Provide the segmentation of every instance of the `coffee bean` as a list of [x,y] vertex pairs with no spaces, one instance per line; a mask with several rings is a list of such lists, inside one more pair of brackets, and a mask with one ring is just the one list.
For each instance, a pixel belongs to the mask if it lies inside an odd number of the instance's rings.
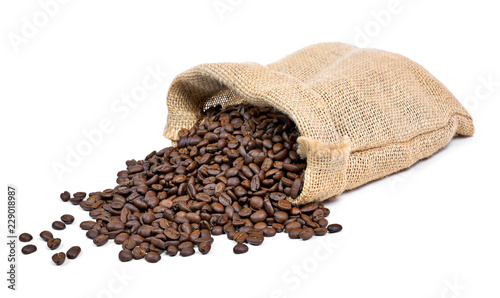
[[314,233],[313,229],[309,228],[305,229],[304,229],[299,233],[299,237],[303,240],[309,240],[314,234]]
[[126,249],[124,249],[119,252],[119,260],[123,262],[127,262],[133,259],[134,257],[131,250]]
[[66,255],[68,259],[73,259],[77,258],[81,251],[81,248],[78,246],[73,246],[67,251]]
[[49,231],[43,231],[40,233],[40,237],[44,240],[47,241],[53,238],[53,236],[51,232]]
[[247,245],[240,243],[239,243],[234,246],[233,251],[236,254],[242,254],[247,252],[249,248],[248,247]]
[[94,229],[92,229],[87,231],[86,236],[90,239],[95,239],[98,235],[99,237],[99,231]]
[[52,238],[47,241],[47,246],[52,250],[57,249],[61,243],[61,239],[59,238]]
[[61,221],[54,221],[52,224],[52,228],[56,230],[64,230],[66,227],[65,223],[64,223]]
[[202,242],[199,246],[198,248],[200,252],[204,255],[208,253],[210,251],[211,247],[211,246],[210,242]]
[[66,192],[61,193],[60,197],[63,202],[65,202],[69,201],[69,200],[71,196],[71,195],[68,191],[64,191]]
[[21,252],[26,255],[29,254],[30,254],[36,251],[37,249],[38,248],[34,245],[30,244],[25,246],[21,249]]
[[134,259],[140,259],[144,258],[146,254],[146,250],[138,246],[132,250],[132,254]]
[[148,253],[147,253],[145,257],[145,260],[150,263],[157,263],[161,258],[160,254],[156,252],[152,251]]
[[180,251],[180,255],[184,257],[190,256],[194,254],[195,252],[193,248],[191,247],[187,247],[181,250]]
[[168,246],[166,252],[167,250],[167,254],[171,256],[175,256],[178,252],[178,251],[177,247],[173,246]]
[[109,236],[107,235],[99,235],[93,239],[94,244],[97,246],[101,246],[107,243],[109,239]]
[[263,231],[263,235],[266,237],[271,237],[275,236],[277,232],[276,231],[274,228],[270,227],[266,227],[261,231]]
[[294,239],[298,239],[299,237],[300,232],[302,232],[302,229],[300,228],[292,228],[292,229],[288,231],[289,238]]
[[66,224],[71,224],[73,223],[75,218],[72,215],[66,214],[62,216],[61,217],[61,221],[65,223]]
[[249,244],[255,245],[257,246],[262,244],[264,240],[264,239],[263,235],[259,234],[251,233],[249,233],[246,240]]
[[58,266],[63,264],[66,258],[66,257],[65,253],[61,252],[54,254],[52,257],[53,262]]
[[80,224],[80,228],[84,230],[89,230],[93,228],[96,223],[97,222],[91,221],[85,221]]
[[330,224],[327,228],[329,233],[334,233],[338,232],[342,230],[342,226],[339,224]]
[[19,235],[19,241],[24,242],[28,242],[32,240],[33,238],[31,234],[27,233],[23,233]]

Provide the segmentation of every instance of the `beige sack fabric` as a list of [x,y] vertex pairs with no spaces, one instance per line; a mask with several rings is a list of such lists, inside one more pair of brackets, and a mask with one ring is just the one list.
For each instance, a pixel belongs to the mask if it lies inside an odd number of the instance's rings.
[[178,75],[173,82],[167,95],[168,117],[164,135],[175,143],[179,129],[192,127],[196,121],[197,110],[204,107],[234,104],[244,101],[257,106],[273,106],[293,119],[300,132],[298,153],[308,161],[302,192],[292,203],[299,205],[314,201],[321,201],[334,198],[345,191],[407,168],[419,160],[430,156],[443,147],[456,135],[471,136],[474,132],[472,118],[448,89],[420,65],[401,55],[374,49],[362,49],[342,43],[322,43],[305,48],[267,66],[251,63],[219,63],[199,65]]

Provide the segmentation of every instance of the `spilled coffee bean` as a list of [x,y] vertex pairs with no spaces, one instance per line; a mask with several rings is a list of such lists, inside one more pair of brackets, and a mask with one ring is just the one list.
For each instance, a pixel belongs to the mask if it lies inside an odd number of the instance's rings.
[[81,248],[78,246],[72,246],[66,253],[66,255],[68,259],[73,259],[77,258],[81,251]]
[[21,252],[26,255],[29,254],[30,254],[36,251],[37,249],[38,248],[34,245],[30,244],[25,246],[21,249]]
[[61,265],[65,262],[66,256],[64,252],[60,252],[53,255],[52,258],[53,262],[57,265]]
[[31,234],[27,233],[23,233],[19,235],[19,241],[24,242],[28,242],[32,240],[33,238]]

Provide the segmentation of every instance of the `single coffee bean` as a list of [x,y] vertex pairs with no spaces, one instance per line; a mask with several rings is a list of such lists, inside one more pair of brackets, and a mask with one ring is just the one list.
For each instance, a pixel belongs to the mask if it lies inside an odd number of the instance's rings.
[[246,240],[248,235],[246,233],[242,232],[236,232],[234,235],[234,241],[238,242],[239,243],[244,243]]
[[161,259],[161,255],[159,253],[152,251],[148,253],[147,253],[145,257],[145,260],[150,263],[156,263]]
[[28,242],[32,240],[33,238],[31,234],[27,233],[23,233],[19,235],[19,241],[24,242]]
[[247,245],[240,243],[239,243],[234,246],[233,251],[236,254],[242,254],[247,252],[249,248],[248,247]]
[[313,229],[309,228],[305,229],[304,229],[299,233],[299,237],[303,240],[309,240],[314,234],[314,233]]
[[94,244],[97,246],[101,246],[107,243],[109,239],[109,236],[107,235],[99,235],[93,239]]
[[90,239],[95,239],[98,235],[99,237],[99,231],[94,229],[92,229],[87,231],[86,236]]
[[52,257],[53,262],[58,266],[63,264],[66,258],[66,256],[64,252],[61,252],[54,254]]
[[61,221],[54,221],[52,224],[52,228],[56,230],[64,230],[66,227],[65,223]]
[[65,223],[66,224],[71,224],[73,223],[75,219],[72,215],[66,214],[62,216],[61,217],[61,221]]
[[292,239],[298,239],[299,237],[300,232],[302,232],[302,229],[300,228],[292,228],[292,229],[288,231],[289,238]]
[[339,224],[330,224],[327,228],[329,233],[334,233],[338,232],[342,230],[342,226]]
[[63,202],[65,202],[69,201],[69,200],[71,196],[71,195],[68,191],[64,191],[66,192],[61,193],[60,197]]
[[138,246],[132,250],[132,252],[134,259],[140,259],[144,258],[147,252],[146,251],[146,250]]
[[175,256],[178,252],[178,251],[177,247],[173,246],[168,246],[166,251],[169,256]]
[[251,234],[249,233],[247,237],[246,241],[250,244],[257,246],[262,244],[264,240],[264,236],[260,234]]
[[73,259],[77,258],[81,251],[81,248],[78,246],[72,246],[66,253],[66,255],[68,259]]
[[40,237],[45,241],[47,241],[53,238],[53,234],[49,231],[43,231],[40,233]]
[[119,260],[123,262],[127,262],[133,259],[134,257],[131,250],[126,249],[124,249],[119,252]]
[[59,238],[52,238],[47,241],[47,246],[52,250],[57,249],[61,243],[61,239]]
[[89,230],[93,228],[96,224],[96,222],[92,221],[84,221],[80,224],[80,228],[84,230]]
[[30,244],[25,246],[21,249],[21,250],[23,254],[28,255],[26,254],[30,254],[36,251],[37,249],[38,248],[34,245]]
[[190,256],[194,254],[195,252],[193,248],[191,247],[187,247],[181,250],[180,251],[180,255],[184,257]]
[[202,242],[199,246],[198,248],[200,252],[204,255],[208,253],[209,253],[210,249],[211,249],[211,245],[210,242]]

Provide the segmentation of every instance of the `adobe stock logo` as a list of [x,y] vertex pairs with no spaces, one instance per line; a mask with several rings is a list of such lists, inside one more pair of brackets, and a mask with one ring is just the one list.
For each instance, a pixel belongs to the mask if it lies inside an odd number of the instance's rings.
[[375,11],[370,11],[371,20],[365,23],[365,25],[360,27],[359,26],[354,28],[355,32],[354,40],[354,44],[358,47],[367,47],[371,42],[373,38],[375,38],[381,34],[382,30],[390,25],[395,15],[400,14],[404,9],[404,8],[400,0],[392,0],[387,3],[386,8]]
[[214,9],[216,12],[218,16],[221,21],[224,21],[226,13],[234,11],[238,6],[240,6],[243,1],[244,0],[215,0],[212,4]]
[[21,20],[22,23],[17,33],[12,31],[7,33],[7,38],[15,52],[19,54],[21,45],[26,45],[35,37],[39,34],[40,30],[48,25],[52,19],[58,15],[61,7],[69,2],[68,0],[42,0],[38,2],[40,9],[33,13],[32,17],[22,17]]

